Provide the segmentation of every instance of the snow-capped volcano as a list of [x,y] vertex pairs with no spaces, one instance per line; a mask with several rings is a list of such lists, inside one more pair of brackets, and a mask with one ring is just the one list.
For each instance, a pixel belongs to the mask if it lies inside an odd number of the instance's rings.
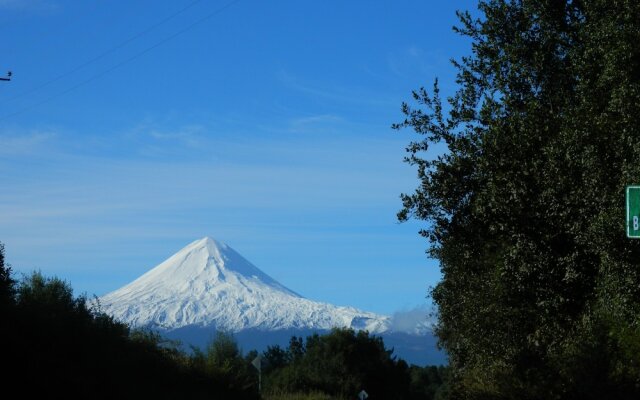
[[309,300],[282,285],[257,268],[226,244],[206,237],[193,242],[165,261],[129,284],[100,298],[100,303],[103,310],[118,319],[139,327],[152,327],[169,330],[192,326],[208,327],[237,332],[248,329],[270,330],[299,329],[327,330],[336,327],[350,327],[356,329],[365,329],[373,333],[386,332],[390,326],[390,318],[350,307],[341,307]]

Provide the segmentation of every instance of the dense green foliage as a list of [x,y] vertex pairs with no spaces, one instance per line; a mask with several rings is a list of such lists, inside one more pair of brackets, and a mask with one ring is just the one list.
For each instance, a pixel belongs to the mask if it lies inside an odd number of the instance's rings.
[[35,272],[17,284],[11,277],[10,270],[4,264],[4,250],[0,247],[0,293],[9,295],[2,298],[1,329],[3,380],[21,393],[20,397],[89,398],[182,398],[214,398],[257,399],[258,395],[255,374],[250,374],[251,380],[236,367],[239,354],[225,351],[231,345],[226,341],[222,344],[214,342],[202,357],[207,361],[203,363],[197,355],[188,356],[155,333],[143,331],[130,331],[126,325],[88,307],[85,296],[74,297],[69,284],[56,278],[46,278]]
[[13,303],[15,283],[11,276],[11,270],[10,266],[5,264],[5,257],[4,244],[0,243],[0,313],[6,313],[12,305]]
[[[404,195],[400,220],[415,218],[428,222],[421,234],[430,241],[430,255],[439,260],[444,278],[431,293],[440,310],[437,334],[450,357],[453,379],[452,398],[574,399],[640,398],[640,242],[625,237],[624,186],[640,183],[640,4],[634,0],[533,1],[517,0],[488,0],[479,2],[480,18],[459,12],[461,24],[456,30],[472,40],[472,54],[457,62],[459,90],[443,105],[436,82],[432,92],[421,89],[413,93],[416,106],[403,104],[406,119],[394,128],[410,127],[423,136],[409,145],[407,161],[417,166],[420,184],[414,194]],[[448,152],[431,160],[424,155],[430,145],[441,142],[447,145]]]
[[265,361],[264,378],[265,392],[269,394],[280,393],[315,393],[315,397],[325,394],[335,398],[353,399],[361,390],[365,390],[372,398],[387,399],[437,399],[445,390],[446,367],[425,367],[409,366],[402,360],[396,360],[391,351],[386,349],[381,338],[369,335],[366,331],[356,332],[350,329],[334,329],[330,334],[309,336],[305,340],[293,336],[286,351],[278,346],[269,347],[262,355]]
[[223,332],[217,332],[214,339],[203,352],[198,349],[193,349],[193,354],[191,358],[192,365],[196,366],[198,370],[206,372],[208,376],[221,383],[232,393],[241,394],[249,394],[251,399],[258,391],[258,378],[256,372],[250,363],[257,355],[256,351],[250,351],[244,357],[235,340],[231,334]]

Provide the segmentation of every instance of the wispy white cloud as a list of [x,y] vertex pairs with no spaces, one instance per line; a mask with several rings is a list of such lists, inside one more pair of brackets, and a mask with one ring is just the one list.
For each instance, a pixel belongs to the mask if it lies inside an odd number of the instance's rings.
[[435,322],[435,312],[433,307],[424,306],[418,306],[412,309],[399,311],[395,312],[391,317],[392,330],[400,332],[413,333],[424,333],[427,331],[431,331]]
[[[155,120],[147,118],[132,128],[120,134],[116,134],[117,141],[126,143],[129,147],[130,151],[138,155],[153,157],[165,157],[178,154],[182,151],[191,156],[195,156],[207,145],[207,128],[201,124],[181,124],[170,121],[165,121]],[[111,143],[115,142],[112,137]]]
[[[123,135],[111,145],[123,148],[128,153],[111,156],[107,151],[95,154],[89,151],[95,144],[94,137],[53,133],[32,133],[0,136],[0,154],[23,155],[18,161],[9,162],[0,158],[5,174],[0,177],[0,182],[6,190],[0,205],[0,219],[5,227],[40,221],[44,224],[56,219],[70,219],[154,212],[167,213],[196,208],[219,210],[233,208],[249,210],[313,210],[347,206],[356,203],[362,208],[396,202],[397,194],[404,189],[398,176],[406,168],[401,164],[402,144],[398,139],[362,141],[356,137],[335,135],[329,138],[316,135],[292,140],[290,136],[262,138],[259,134],[250,139],[227,136],[220,138],[202,125],[195,124],[174,130],[134,129],[145,134],[145,139],[141,140],[139,135]],[[297,131],[322,128],[331,125],[341,126],[346,122],[336,115],[320,115],[290,120],[289,128]],[[148,150],[152,146],[158,146],[154,157],[139,157],[140,153]],[[404,180],[407,187],[413,182],[412,173],[407,173]],[[180,145],[189,157],[176,158]],[[211,157],[196,157],[202,153]]]
[[292,118],[289,122],[289,131],[297,133],[315,133],[321,130],[325,132],[328,130],[335,130],[336,125],[342,124],[346,121],[338,115],[325,114],[323,115],[318,115]]
[[449,58],[437,51],[427,51],[416,45],[409,45],[409,46],[396,52],[388,54],[387,59],[387,66],[389,71],[399,78],[408,78],[417,76],[426,77],[430,79],[435,78],[438,71],[446,70],[449,65]]
[[278,79],[286,86],[291,89],[310,96],[343,103],[356,104],[365,104],[375,106],[394,106],[395,104],[387,98],[371,90],[360,87],[347,87],[331,82],[321,82],[303,78],[296,76],[289,72],[282,70],[278,72]]
[[[207,124],[175,124],[176,128],[158,129],[156,124],[149,123],[146,130],[127,130],[123,133],[111,133],[107,145],[98,135],[87,132],[80,134],[52,130],[48,134],[31,133],[3,135],[13,141],[14,155],[19,148],[23,157],[0,157],[0,187],[4,188],[0,201],[0,239],[26,262],[21,267],[43,267],[48,261],[46,252],[55,252],[58,260],[68,260],[61,268],[74,268],[79,271],[85,264],[110,269],[109,249],[118,248],[120,258],[115,262],[135,266],[138,274],[151,265],[130,257],[140,245],[161,247],[169,241],[175,247],[201,236],[212,235],[242,246],[260,248],[268,255],[275,245],[309,246],[310,254],[314,243],[329,249],[335,240],[355,248],[355,243],[389,234],[385,227],[395,228],[394,214],[399,205],[398,194],[414,186],[414,173],[401,162],[405,140],[391,133],[388,138],[346,134],[342,130],[352,130],[354,125],[332,113],[281,119],[280,125],[246,136],[229,132],[223,135]],[[296,123],[298,129],[317,129],[329,126],[337,132],[331,135],[300,135],[289,131]],[[184,144],[183,131],[199,140],[196,148]],[[141,157],[140,152],[152,145],[158,146],[158,154]],[[91,250],[108,258],[95,261]],[[32,254],[35,244],[42,254]],[[357,254],[371,254],[365,248]]]
[[0,133],[0,156],[17,156],[31,154],[38,152],[50,147],[51,143],[56,137],[56,133],[45,131],[32,131],[32,132],[17,134],[19,133]]
[[146,132],[150,137],[159,141],[182,145],[189,147],[196,147],[202,144],[202,134],[205,128],[201,125],[186,125],[174,130],[164,130],[160,128],[149,128]]

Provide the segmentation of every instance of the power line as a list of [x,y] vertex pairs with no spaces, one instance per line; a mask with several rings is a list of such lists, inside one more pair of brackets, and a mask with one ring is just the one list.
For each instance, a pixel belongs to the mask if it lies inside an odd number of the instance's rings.
[[40,106],[54,100],[83,86],[93,81],[98,79],[107,74],[138,58],[171,40],[185,33],[209,19],[221,13],[242,0],[233,0],[219,8],[199,19],[164,39],[124,60],[105,70],[81,82],[51,96],[43,100],[12,113],[0,117],[0,122]]
[[18,99],[26,95],[30,94],[50,85],[96,62],[122,48],[128,44],[171,20],[201,2],[203,0],[195,0],[190,3],[181,9],[164,18],[164,19],[130,37],[93,58],[79,65],[72,69],[21,93],[0,101],[1,104]]

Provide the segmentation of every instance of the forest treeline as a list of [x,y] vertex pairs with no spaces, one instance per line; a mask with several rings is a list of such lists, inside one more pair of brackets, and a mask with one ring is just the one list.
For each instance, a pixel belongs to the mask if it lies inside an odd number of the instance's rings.
[[[257,350],[242,353],[232,335],[219,332],[206,348],[183,351],[179,343],[166,340],[152,331],[135,330],[90,306],[85,295],[74,297],[71,285],[61,279],[46,277],[36,272],[16,282],[4,258],[4,247],[0,242],[0,333],[3,391],[18,390],[23,397],[85,398],[259,399],[258,374],[251,362],[258,356]],[[305,338],[293,337],[287,347],[272,346],[262,353],[262,399],[352,399],[362,390],[366,390],[372,399],[440,399],[446,392],[447,367],[426,367],[410,366],[394,357],[391,350],[386,349],[381,338],[347,329],[337,329],[326,335],[315,335]]]

